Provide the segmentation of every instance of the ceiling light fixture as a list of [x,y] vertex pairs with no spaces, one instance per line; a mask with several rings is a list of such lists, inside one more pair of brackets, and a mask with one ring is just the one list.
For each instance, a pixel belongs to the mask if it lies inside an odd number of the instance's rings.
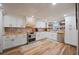
[[55,1],[53,4],[52,2],[52,5],[56,5]]
[[64,14],[64,17],[68,15]]
[[33,15],[32,17],[34,17]]

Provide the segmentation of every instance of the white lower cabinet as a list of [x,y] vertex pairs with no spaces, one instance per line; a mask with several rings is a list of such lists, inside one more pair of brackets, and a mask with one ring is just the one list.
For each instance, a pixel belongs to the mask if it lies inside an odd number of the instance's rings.
[[27,37],[21,36],[17,36],[14,43],[14,46],[23,45],[21,44],[26,44],[27,42]]
[[51,39],[57,41],[57,33],[55,32],[56,33],[52,32],[49,32],[48,35],[49,39]]
[[57,40],[57,33],[55,32],[56,33],[52,32],[36,32],[36,40],[38,40],[46,38],[54,40]]
[[0,53],[4,52],[3,51],[3,39],[1,35],[0,36]]
[[3,49],[7,49],[13,47],[13,43],[14,39],[7,37],[9,38],[4,38],[4,42]]
[[28,43],[27,42],[27,37],[25,36],[18,36],[14,37],[8,37],[8,38],[6,37],[4,38],[4,42],[3,49],[6,49],[18,46],[24,44]]
[[44,37],[47,35],[45,34],[47,33],[41,32],[37,32],[36,35],[36,40],[38,40],[43,39],[48,37]]

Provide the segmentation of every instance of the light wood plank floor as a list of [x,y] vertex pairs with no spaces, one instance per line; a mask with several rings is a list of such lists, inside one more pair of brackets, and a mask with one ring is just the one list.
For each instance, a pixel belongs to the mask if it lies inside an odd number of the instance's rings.
[[73,46],[62,43],[56,42],[57,41],[52,41],[47,39],[43,39],[43,40],[38,41],[30,43],[30,44],[22,46],[15,48],[5,51],[4,51],[3,55],[72,55],[76,54],[76,47],[73,47]]

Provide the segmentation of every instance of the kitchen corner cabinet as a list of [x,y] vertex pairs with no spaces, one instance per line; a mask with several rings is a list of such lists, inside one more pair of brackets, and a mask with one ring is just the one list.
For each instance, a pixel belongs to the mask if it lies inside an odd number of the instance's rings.
[[3,47],[4,51],[6,49],[15,47],[20,45],[25,44],[27,43],[27,39],[26,35],[22,35],[18,36],[12,36],[14,37],[10,36],[12,37],[6,37],[5,35],[4,39],[4,43],[3,41],[4,44]]

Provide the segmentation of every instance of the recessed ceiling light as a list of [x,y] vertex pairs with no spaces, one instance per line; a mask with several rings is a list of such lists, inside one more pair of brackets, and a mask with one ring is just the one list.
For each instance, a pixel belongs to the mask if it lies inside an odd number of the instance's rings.
[[64,16],[67,16],[65,13]]
[[52,3],[52,5],[56,5],[56,3]]
[[34,17],[33,15],[32,17]]

